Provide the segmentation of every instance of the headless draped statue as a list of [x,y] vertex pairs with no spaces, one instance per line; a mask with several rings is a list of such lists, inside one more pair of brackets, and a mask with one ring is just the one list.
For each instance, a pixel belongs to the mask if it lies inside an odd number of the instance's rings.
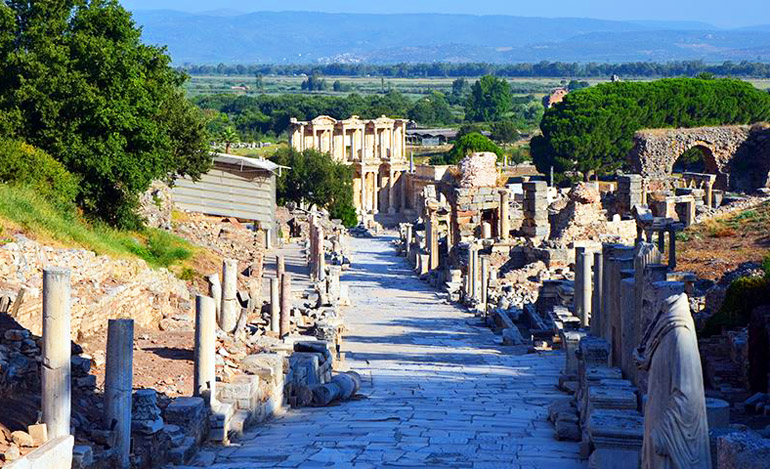
[[686,293],[680,293],[663,298],[654,309],[657,313],[647,329],[635,356],[638,366],[649,373],[647,403],[645,408],[642,465],[643,469],[696,468],[711,469],[707,418],[701,364],[694,324],[690,311]]

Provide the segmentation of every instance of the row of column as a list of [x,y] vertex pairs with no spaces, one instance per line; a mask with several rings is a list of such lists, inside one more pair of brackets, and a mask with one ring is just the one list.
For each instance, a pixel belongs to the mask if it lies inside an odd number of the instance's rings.
[[[47,427],[47,434],[50,440],[70,436],[71,403],[71,274],[69,269],[54,267],[43,270],[43,337],[41,377],[42,385],[41,397],[42,421]],[[108,322],[108,328],[104,398],[104,425],[116,433],[115,449],[119,466],[124,469],[130,467],[133,343],[134,321],[130,319],[115,319]]]
[[[299,144],[294,147],[301,151],[311,148],[323,152],[328,152],[338,159],[347,160],[367,160],[372,158],[382,160],[401,160],[405,156],[406,142],[406,133],[404,127],[374,127],[372,133],[368,133],[365,126],[349,128],[344,126],[339,130],[332,127],[320,128],[312,127],[312,145],[306,145],[306,126],[302,125],[299,129]],[[350,147],[350,155],[346,154]],[[367,153],[370,148],[372,153]]]
[[[387,187],[383,187],[379,166],[374,166],[368,167],[362,163],[361,167],[360,206],[361,212],[379,214],[380,202],[380,189],[387,189],[388,193],[386,211],[392,214],[404,209],[406,206],[406,192],[404,186],[403,175],[403,171],[389,171]],[[397,179],[402,181],[399,184]]]

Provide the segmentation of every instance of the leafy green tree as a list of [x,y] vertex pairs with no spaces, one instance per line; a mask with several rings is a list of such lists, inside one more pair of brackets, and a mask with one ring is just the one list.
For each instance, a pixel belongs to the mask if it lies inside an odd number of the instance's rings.
[[280,204],[291,201],[297,203],[308,203],[329,210],[331,217],[341,219],[346,227],[355,226],[357,218],[353,202],[353,188],[352,184],[353,170],[350,166],[334,161],[328,153],[322,153],[312,149],[299,152],[293,149],[281,149],[273,157],[274,162],[292,168],[283,172],[277,183],[277,195]]
[[421,124],[432,125],[444,125],[452,123],[454,119],[451,109],[446,99],[443,94],[434,91],[430,96],[419,99],[408,112],[408,117],[413,120]]
[[219,136],[220,142],[225,144],[225,153],[230,153],[231,146],[235,143],[239,143],[240,139],[238,134],[233,127],[227,127],[222,130]]
[[534,161],[540,171],[547,173],[553,165],[557,182],[563,179],[565,173],[579,173],[588,178],[595,174],[608,174],[626,165],[626,157],[632,148],[634,132],[644,128],[687,127],[751,123],[770,120],[770,95],[757,89],[747,82],[729,79],[709,79],[678,78],[646,82],[627,82],[607,83],[569,93],[561,103],[546,111],[540,126],[543,135],[533,138],[531,146]]
[[326,80],[322,78],[318,72],[315,72],[302,82],[301,86],[302,90],[309,91],[322,91],[326,90],[328,86]]
[[503,150],[488,138],[479,133],[469,133],[457,139],[452,149],[440,158],[431,159],[433,164],[456,164],[466,156],[472,153],[481,152],[491,152],[496,154],[499,160],[504,154]]
[[491,125],[491,136],[494,141],[502,143],[512,143],[520,139],[521,133],[519,127],[516,123],[509,121],[499,121],[501,122],[496,122]]
[[155,179],[187,175],[197,178],[210,167],[211,159],[207,152],[208,140],[203,115],[187,101],[181,91],[185,76],[170,67],[170,58],[162,48],[142,44],[140,30],[133,22],[129,13],[114,0],[12,1],[0,2],[0,116],[8,133],[48,152],[82,180],[78,202],[86,211],[118,226],[135,227],[141,222],[135,214],[138,197]]
[[508,117],[512,110],[512,94],[510,86],[506,80],[489,75],[480,78],[471,88],[471,92],[465,107],[466,120],[473,122],[493,122]]

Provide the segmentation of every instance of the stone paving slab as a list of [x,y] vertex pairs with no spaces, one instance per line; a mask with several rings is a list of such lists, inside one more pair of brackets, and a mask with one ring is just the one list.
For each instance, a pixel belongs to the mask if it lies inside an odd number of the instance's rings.
[[350,367],[362,374],[363,382],[360,399],[328,407],[292,410],[246,433],[243,438],[226,448],[207,448],[217,454],[213,468],[293,467],[418,468],[442,467],[473,468],[585,468],[588,464],[579,458],[578,444],[553,440],[553,428],[547,420],[547,404],[555,398],[564,396],[555,388],[565,356],[558,352],[523,355],[521,348],[501,347],[501,340],[466,311],[450,303],[414,276],[403,258],[396,257],[388,239],[352,239],[354,266],[342,277],[349,285],[353,304],[344,314],[348,330],[344,345]]

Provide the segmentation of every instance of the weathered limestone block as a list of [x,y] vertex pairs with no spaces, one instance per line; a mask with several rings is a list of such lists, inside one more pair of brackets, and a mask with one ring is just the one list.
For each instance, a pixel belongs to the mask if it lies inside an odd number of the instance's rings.
[[734,432],[717,439],[717,467],[720,469],[760,469],[767,468],[770,460],[770,441],[753,432]]
[[180,397],[173,400],[167,407],[164,413],[165,421],[169,424],[176,425],[182,429],[188,437],[193,437],[197,445],[205,440],[209,430],[208,423],[208,411],[202,398],[198,397]]

